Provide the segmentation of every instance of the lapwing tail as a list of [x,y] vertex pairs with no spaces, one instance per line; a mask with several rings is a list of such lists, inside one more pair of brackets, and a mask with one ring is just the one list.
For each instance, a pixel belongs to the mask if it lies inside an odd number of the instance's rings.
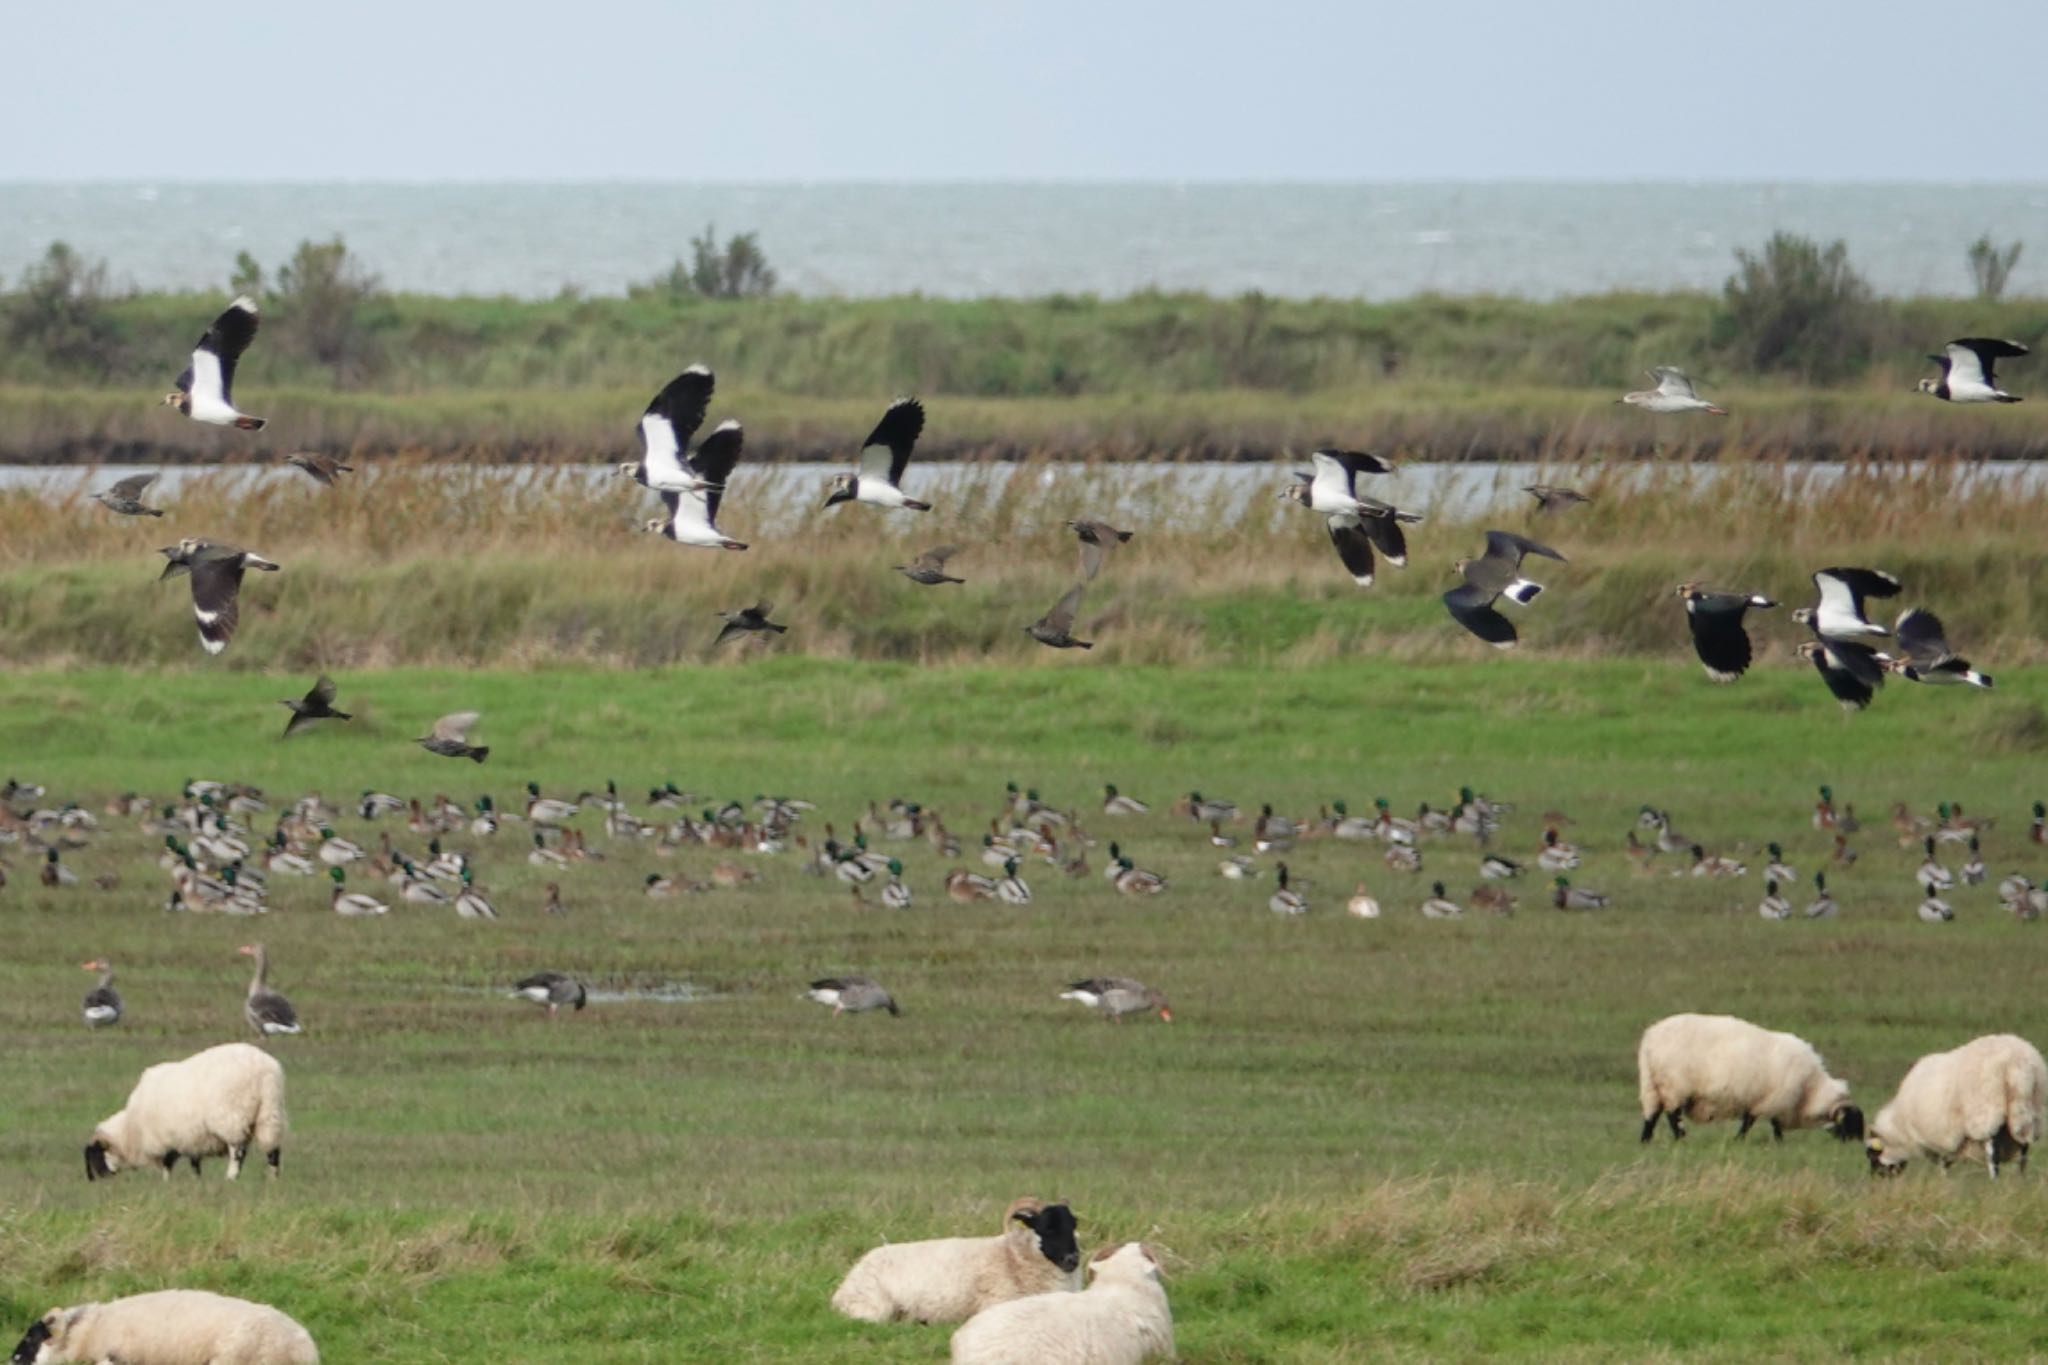
[[490,751],[489,746],[479,746],[470,750],[469,755],[474,761],[480,764],[485,761]]
[[266,425],[266,419],[246,416],[238,416],[233,425],[238,429],[248,431],[259,431]]

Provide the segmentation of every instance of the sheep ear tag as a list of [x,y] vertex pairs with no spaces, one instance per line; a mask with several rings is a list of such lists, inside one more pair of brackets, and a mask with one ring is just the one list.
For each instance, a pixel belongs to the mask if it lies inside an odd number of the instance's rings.
[[1882,1140],[1873,1136],[1867,1143],[1867,1149],[1873,1152],[1882,1153],[1885,1149]]

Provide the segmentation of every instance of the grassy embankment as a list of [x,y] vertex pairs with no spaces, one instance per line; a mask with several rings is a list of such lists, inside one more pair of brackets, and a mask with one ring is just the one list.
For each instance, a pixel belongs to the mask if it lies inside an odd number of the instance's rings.
[[[720,415],[742,415],[762,459],[842,454],[867,430],[879,399],[912,390],[934,401],[927,454],[1242,458],[1334,439],[1436,458],[1550,458],[1747,451],[1821,458],[1862,453],[2026,457],[2048,442],[2039,409],[1962,415],[1910,394],[1926,351],[1953,335],[1991,333],[2037,345],[2048,331],[2044,301],[1895,300],[1872,305],[1874,362],[1839,388],[1816,390],[1749,373],[1714,296],[1617,294],[1552,302],[1426,297],[1388,303],[1142,294],[1123,299],[687,301],[613,298],[536,301],[389,296],[367,304],[340,370],[310,360],[288,300],[276,302],[238,380],[238,397],[274,424],[260,439],[212,432],[153,409],[218,296],[140,296],[107,305],[113,335],[97,368],[55,368],[24,346],[0,356],[0,458],[40,460],[216,459],[230,453],[308,448],[506,458],[582,458],[630,444],[631,423],[661,380],[696,359],[715,364],[721,381]],[[1683,364],[1737,414],[1726,423],[1655,423],[1610,401],[1653,363]],[[2025,392],[2025,361],[2011,375]]]
[[[506,918],[485,924],[414,906],[377,921],[336,920],[312,884],[280,885],[263,923],[165,916],[148,838],[123,832],[67,856],[89,884],[51,893],[12,849],[0,1024],[16,1045],[0,1152],[0,1314],[19,1324],[52,1303],[179,1283],[275,1300],[310,1325],[330,1360],[941,1360],[944,1331],[846,1325],[823,1306],[838,1272],[874,1241],[981,1228],[1023,1190],[1073,1200],[1089,1241],[1143,1235],[1167,1247],[1183,1358],[1210,1363],[1500,1355],[1611,1359],[2021,1356],[2036,1347],[2044,1193],[2037,1177],[1989,1184],[1978,1170],[1871,1183],[1859,1154],[1812,1133],[1738,1146],[1710,1127],[1680,1147],[1637,1148],[1632,1045],[1644,1022],[1678,1008],[1728,1009],[1808,1034],[1873,1107],[1917,1054],[2001,1027],[2043,1038],[2034,936],[1977,888],[1958,891],[1959,923],[1930,929],[1882,812],[1952,798],[2000,822],[1984,842],[1993,873],[2046,870],[2024,833],[2045,737],[2002,720],[2044,700],[2038,673],[2011,671],[1996,697],[1904,689],[1848,722],[1801,676],[1770,670],[1726,691],[1669,662],[1522,659],[1455,665],[1001,670],[773,660],[734,672],[402,671],[344,677],[353,724],[278,744],[283,680],[236,673],[0,673],[0,767],[80,798],[210,776],[260,781],[279,803],[304,790],[516,795],[525,778],[568,794],[615,777],[630,796],[670,777],[713,800],[766,790],[811,796],[844,836],[868,798],[921,797],[971,840],[1012,778],[1083,811],[1098,869],[1113,837],[1175,886],[1144,905],[1032,862],[1032,907],[952,907],[936,891],[945,863],[920,843],[900,848],[920,903],[904,914],[851,908],[846,890],[769,857],[746,889],[658,903],[636,889],[651,869],[704,877],[714,855],[615,845],[581,816],[604,860],[559,873],[570,914],[548,921],[518,827],[469,847]],[[1289,855],[1315,912],[1284,922],[1263,909],[1272,881],[1223,883],[1203,833],[1162,813],[1188,787],[1301,814],[1335,798],[1446,803],[1465,782],[1518,803],[1499,846],[1530,854],[1544,809],[1562,806],[1590,855],[1575,880],[1616,897],[1608,913],[1557,916],[1530,884],[1516,918],[1428,924],[1413,912],[1435,876],[1462,898],[1477,881],[1469,843],[1430,843],[1423,877],[1390,874],[1373,846],[1317,840]],[[285,1043],[295,1125],[278,1185],[82,1180],[77,1147],[146,1063],[236,1036],[246,938],[265,937],[309,1032]],[[1804,875],[1827,864],[1845,913],[1828,924],[1758,922],[1759,882],[1632,876],[1618,849],[1641,801],[1664,804],[1708,847],[1750,857],[1777,838]],[[699,1004],[606,1002],[552,1027],[496,991],[543,965],[612,989],[682,981],[714,994]],[[1053,998],[1062,982],[1096,971],[1130,971],[1172,993],[1178,1022],[1103,1026]],[[898,992],[906,1016],[833,1019],[798,996],[810,974],[866,969]],[[477,705],[495,755],[484,768],[430,758],[407,742],[436,713]],[[76,1019],[82,958],[116,959],[132,1015],[118,1031],[88,1036]],[[1856,867],[1834,869],[1806,816],[1821,781],[1864,816]],[[1088,814],[1103,781],[1158,802],[1160,813],[1123,823]],[[1338,908],[1363,878],[1390,913],[1364,924]]]

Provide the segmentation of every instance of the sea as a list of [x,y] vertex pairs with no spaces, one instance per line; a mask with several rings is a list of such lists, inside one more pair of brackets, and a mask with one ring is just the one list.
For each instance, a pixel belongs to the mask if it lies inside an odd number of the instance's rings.
[[[221,290],[244,250],[271,271],[303,240],[341,237],[388,288],[410,292],[538,298],[570,292],[617,294],[688,256],[693,235],[754,232],[785,291],[814,296],[1119,296],[1149,289],[1385,300],[1429,293],[1542,298],[1617,290],[1717,290],[1733,269],[1735,252],[1782,230],[1848,243],[1851,261],[1883,294],[1960,297],[1973,291],[1965,251],[1981,235],[2024,242],[2048,224],[2048,184],[1446,183],[1292,184],[1170,183],[750,184],[133,183],[0,184],[0,277],[10,284],[57,239],[106,264],[116,285],[145,290]],[[2008,292],[2048,295],[2048,239],[2022,255]]]

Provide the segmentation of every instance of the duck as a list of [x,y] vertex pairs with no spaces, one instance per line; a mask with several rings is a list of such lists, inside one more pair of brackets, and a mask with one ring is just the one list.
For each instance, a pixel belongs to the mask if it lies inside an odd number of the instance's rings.
[[1366,919],[1380,918],[1382,913],[1380,903],[1370,895],[1364,882],[1357,882],[1353,893],[1346,904],[1347,913],[1354,917]]
[[1164,877],[1149,871],[1136,868],[1129,858],[1118,859],[1116,874],[1113,881],[1116,891],[1126,895],[1157,895],[1167,889],[1168,883]]
[[430,841],[428,848],[430,859],[423,870],[425,875],[435,880],[452,883],[460,881],[470,869],[468,855],[456,850],[444,850],[438,838]]
[[1930,893],[1919,905],[1916,912],[1918,919],[1924,923],[1940,923],[1953,922],[1956,913],[1951,906],[1938,895]]
[[318,859],[332,868],[338,868],[366,857],[364,849],[352,841],[337,836],[330,827],[323,826],[320,831],[321,839],[317,852]]
[[96,958],[81,964],[83,970],[100,972],[97,984],[84,995],[82,1010],[84,1022],[90,1028],[106,1027],[119,1023],[124,1013],[124,1003],[120,995],[114,988],[115,972],[110,962],[104,958]]
[[481,888],[475,887],[472,873],[468,868],[464,868],[461,875],[461,890],[454,901],[458,917],[466,919],[496,919],[500,916]]
[[1772,921],[1783,921],[1789,919],[1793,910],[1791,904],[1779,891],[1780,884],[1777,878],[1768,878],[1766,882],[1766,894],[1758,907],[1758,913],[1761,918]]
[[2032,819],[2029,830],[2029,841],[2036,845],[2048,844],[2048,803],[2036,800],[2032,805]]
[[1439,881],[1432,884],[1432,896],[1423,902],[1420,908],[1423,916],[1428,919],[1440,920],[1462,918],[1463,908],[1448,897],[1443,883]]
[[947,873],[944,883],[948,898],[957,903],[971,903],[995,898],[995,882],[979,874],[956,868]]
[[436,906],[449,904],[449,896],[429,881],[421,877],[415,865],[407,859],[400,864],[399,894],[401,899],[408,902]]
[[1351,815],[1345,801],[1339,800],[1332,803],[1335,818],[1330,827],[1331,835],[1340,839],[1359,841],[1369,840],[1376,837],[1375,821],[1364,817]]
[[1924,842],[1925,859],[1916,871],[1915,877],[1922,889],[1930,894],[1951,889],[1955,883],[1955,875],[1937,860],[1934,840],[1930,835]]
[[511,993],[512,998],[527,1000],[546,1007],[548,1018],[554,1020],[562,1006],[568,1006],[577,1011],[584,1009],[587,1002],[587,991],[581,982],[563,973],[552,971],[539,971],[517,981]]
[[1287,864],[1283,861],[1277,864],[1276,873],[1277,888],[1268,901],[1268,908],[1275,914],[1294,916],[1306,914],[1309,907],[1304,897],[1289,886],[1290,873]]
[[998,898],[1008,905],[1023,906],[1031,903],[1031,893],[1029,887],[1017,874],[1017,861],[1012,857],[1004,866],[1004,875],[996,884]]
[[671,898],[677,893],[678,887],[674,878],[657,873],[648,873],[643,883],[643,894],[650,898]]
[[76,873],[61,863],[58,849],[53,847],[46,850],[44,862],[39,872],[40,883],[46,887],[54,887],[75,885],[78,880]]
[[269,872],[282,875],[312,876],[319,870],[313,861],[294,851],[288,845],[282,830],[273,833],[264,854],[264,867]]
[[393,795],[365,788],[361,795],[357,806],[359,817],[367,821],[374,820],[383,815],[407,810],[407,802]]
[[1770,860],[1765,870],[1765,878],[1788,884],[1798,881],[1796,870],[1784,862],[1783,852],[1780,843],[1772,842],[1767,845],[1767,853]]
[[1636,875],[1641,876],[1650,875],[1651,865],[1656,855],[1656,848],[1639,840],[1633,829],[1627,833],[1624,851]]
[[526,785],[528,796],[525,812],[527,820],[542,824],[559,824],[571,818],[578,813],[579,808],[576,803],[542,796],[537,782],[529,781]]
[[1073,982],[1060,992],[1059,998],[1076,1002],[1097,1011],[1109,1022],[1119,1023],[1124,1015],[1142,1012],[1156,1012],[1163,1022],[1173,1022],[1173,1013],[1167,998],[1159,991],[1131,978],[1101,977]]
[[729,860],[721,860],[713,865],[710,874],[712,885],[724,889],[736,889],[758,879],[758,873]]
[[1208,841],[1211,847],[1225,849],[1235,847],[1239,842],[1236,837],[1224,832],[1220,821],[1211,821]]
[[807,993],[809,999],[832,1007],[833,1017],[884,1009],[892,1018],[901,1016],[901,1009],[888,991],[871,978],[859,974],[824,978],[810,982]]
[[1814,879],[1816,894],[1815,899],[1805,909],[1805,918],[1814,919],[1832,918],[1837,915],[1839,907],[1832,895],[1827,891],[1824,872],[1816,872]]
[[561,850],[547,846],[543,832],[536,830],[533,835],[533,846],[527,856],[529,864],[540,867],[566,867],[570,859]]
[[[1385,797],[1375,799],[1374,835],[1379,839],[1387,843],[1406,844],[1415,844],[1418,831],[1413,821],[1392,815],[1390,803]],[[1476,827],[1468,832],[1479,833]]]
[[1607,908],[1610,899],[1604,894],[1572,886],[1567,878],[1559,875],[1553,882],[1552,902],[1554,907],[1561,910],[1590,910]]
[[1512,915],[1518,903],[1517,898],[1504,886],[1492,883],[1483,883],[1474,889],[1471,898],[1474,907],[1498,915]]
[[905,495],[901,485],[925,421],[925,411],[916,397],[901,397],[892,402],[860,450],[858,473],[834,475],[825,508],[850,501],[888,509],[931,511],[931,504]]
[[1190,816],[1198,823],[1222,822],[1227,823],[1236,821],[1239,817],[1239,810],[1236,804],[1227,800],[1205,798],[1200,791],[1191,791],[1187,799]]
[[980,859],[984,865],[1000,869],[1016,859],[1017,850],[1007,839],[1000,837],[993,832],[982,837],[982,850]]
[[477,837],[491,837],[498,833],[500,828],[500,818],[494,807],[491,796],[485,795],[479,797],[475,807],[475,815],[469,822],[470,833]]
[[1544,844],[1536,859],[1541,870],[1555,873],[1575,870],[1580,866],[1581,858],[1576,845],[1561,841],[1555,827],[1546,829],[1544,837]]
[[1523,870],[1521,865],[1513,860],[1497,854],[1488,854],[1482,857],[1479,870],[1482,878],[1488,880],[1505,880],[1519,876]]
[[892,858],[887,865],[889,879],[884,884],[881,895],[884,906],[891,909],[909,909],[913,902],[912,890],[902,881],[903,866],[900,860]]
[[1834,847],[1831,854],[1832,861],[1843,866],[1852,866],[1859,856],[1856,850],[1849,844],[1847,834],[1837,833]]
[[1285,851],[1295,845],[1300,829],[1294,820],[1274,815],[1272,806],[1268,803],[1263,805],[1254,829],[1254,848],[1259,852]]
[[1695,877],[1726,878],[1746,875],[1746,865],[1734,858],[1720,855],[1708,856],[1702,845],[1694,844],[1689,847],[1693,860],[1689,873]]
[[242,944],[236,953],[253,958],[254,970],[244,1002],[244,1018],[261,1038],[299,1034],[302,1030],[295,1008],[285,996],[267,984],[268,961],[266,949],[261,942]]
[[1259,874],[1251,858],[1242,854],[1223,859],[1217,866],[1218,875],[1230,880],[1255,880]]
[[1833,804],[1833,794],[1830,786],[1823,785],[1818,788],[1820,800],[1815,803],[1812,819],[1813,828],[1824,832],[1836,828],[1837,819]]
[[1960,877],[1966,885],[1981,885],[1987,878],[1987,869],[1981,857],[1980,843],[1977,836],[1972,835],[1968,842],[1969,858],[1960,871]]
[[1387,867],[1395,871],[1409,873],[1419,873],[1423,866],[1422,853],[1411,845],[1395,844],[1387,848],[1383,855],[1383,861]]
[[347,916],[381,915],[388,913],[389,907],[373,897],[363,893],[347,891],[345,881],[345,873],[341,867],[335,867],[330,870],[333,888],[330,904],[335,913]]
[[1119,792],[1115,785],[1105,785],[1105,797],[1102,808],[1104,814],[1112,816],[1129,816],[1142,815],[1149,812],[1150,807],[1142,801]]

